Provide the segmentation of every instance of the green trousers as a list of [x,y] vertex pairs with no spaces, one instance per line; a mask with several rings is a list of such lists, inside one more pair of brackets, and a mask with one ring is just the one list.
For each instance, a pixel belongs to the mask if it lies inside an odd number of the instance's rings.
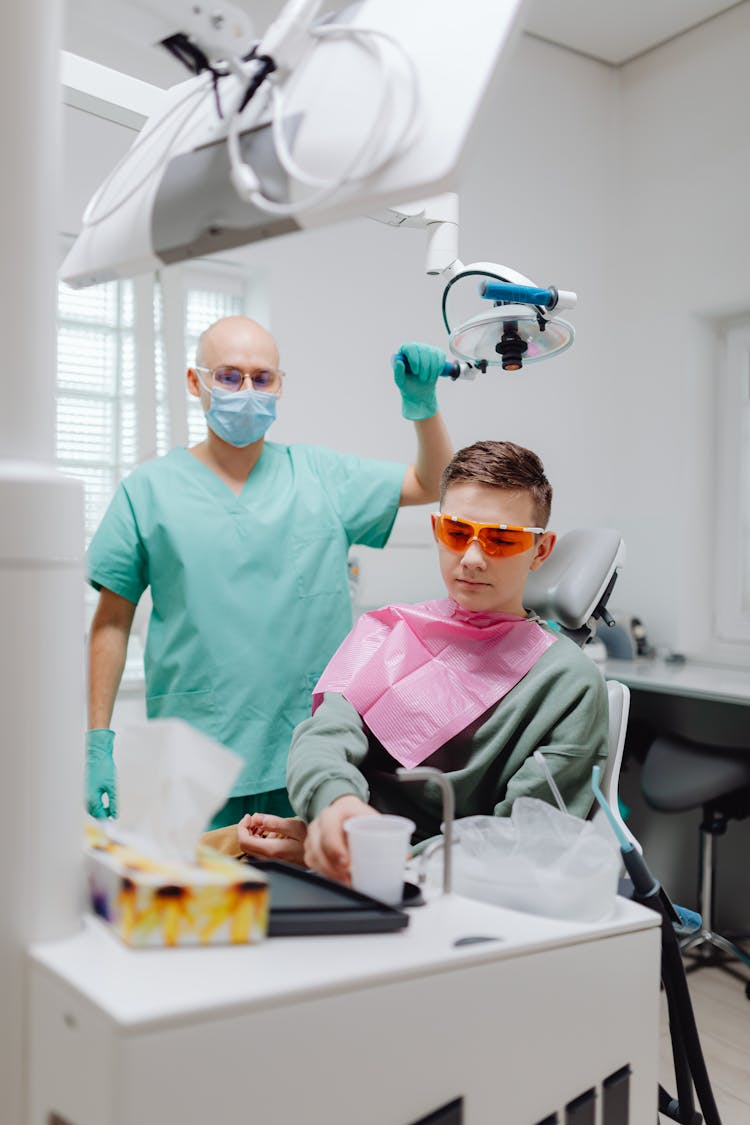
[[295,811],[289,802],[287,790],[283,788],[256,794],[242,795],[231,798],[219,809],[208,826],[208,831],[238,823],[245,814],[256,812],[266,813],[282,817],[292,817],[296,815]]

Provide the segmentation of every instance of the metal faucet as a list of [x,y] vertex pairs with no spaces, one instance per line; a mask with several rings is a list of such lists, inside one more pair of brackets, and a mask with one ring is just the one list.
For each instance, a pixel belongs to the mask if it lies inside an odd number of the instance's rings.
[[432,767],[417,767],[410,769],[400,768],[396,770],[396,775],[401,782],[421,781],[419,782],[432,781],[439,785],[442,794],[443,840],[435,842],[435,849],[442,844],[444,850],[443,861],[443,894],[450,894],[452,887],[452,844],[453,824],[455,812],[455,798],[451,783],[442,771]]

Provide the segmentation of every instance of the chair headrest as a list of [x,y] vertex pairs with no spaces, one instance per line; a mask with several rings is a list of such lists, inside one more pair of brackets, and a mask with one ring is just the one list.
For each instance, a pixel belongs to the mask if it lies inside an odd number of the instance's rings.
[[605,602],[617,571],[625,561],[625,546],[619,531],[612,529],[575,529],[561,536],[549,557],[540,568],[529,573],[524,594],[524,606],[543,617],[558,621],[565,629],[578,630],[590,619],[604,597]]

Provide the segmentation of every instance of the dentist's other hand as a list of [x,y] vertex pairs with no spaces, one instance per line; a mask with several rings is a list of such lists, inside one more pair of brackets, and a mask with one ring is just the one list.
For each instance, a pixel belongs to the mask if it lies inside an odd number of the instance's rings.
[[[86,734],[86,784],[87,806],[89,814],[98,818],[117,817],[116,779],[116,772],[113,757],[114,731],[109,728],[88,730]],[[108,806],[102,801],[105,793],[108,799]]]

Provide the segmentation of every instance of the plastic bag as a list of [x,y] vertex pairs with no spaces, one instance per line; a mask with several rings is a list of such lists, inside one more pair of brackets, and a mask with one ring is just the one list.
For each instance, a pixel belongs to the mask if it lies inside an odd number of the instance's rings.
[[[621,865],[619,851],[592,823],[562,812],[548,803],[535,798],[521,797],[514,802],[510,817],[474,816],[457,820],[453,827],[453,891],[468,897],[529,913],[570,920],[595,921],[607,917],[614,908]],[[433,853],[431,848],[425,857],[427,879],[440,881],[442,866],[442,849]]]

